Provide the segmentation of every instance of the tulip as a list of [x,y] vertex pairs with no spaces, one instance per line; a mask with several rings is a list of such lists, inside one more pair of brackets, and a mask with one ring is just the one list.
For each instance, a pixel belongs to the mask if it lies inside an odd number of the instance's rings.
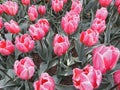
[[27,34],[25,34],[19,37],[18,35],[15,39],[15,42],[16,48],[20,51],[24,53],[31,51],[34,47],[34,42],[31,37]]
[[100,71],[93,68],[93,66],[88,65],[82,69],[77,68],[73,69],[73,78],[72,76],[73,81],[73,85],[74,85],[76,89],[81,90],[89,90],[87,89],[92,90],[99,87],[100,83],[101,83],[102,75]]
[[120,15],[120,5],[117,10]]
[[61,0],[52,0],[52,9],[57,13],[61,11],[63,7],[63,3],[65,3]]
[[41,4],[38,8],[38,10],[39,14],[43,16],[46,12],[46,7],[42,5]]
[[6,40],[1,40],[0,43],[0,53],[3,55],[9,55],[14,52],[14,46],[11,41],[8,40],[4,41]]
[[99,0],[100,5],[104,7],[106,7],[110,5],[112,1],[113,0]]
[[33,5],[29,7],[28,11],[28,15],[31,21],[35,21],[37,19],[38,15],[38,14],[36,6]]
[[36,24],[35,26],[41,28],[45,33],[46,35],[48,33],[50,26],[50,25],[47,19],[39,19]]
[[120,90],[120,70],[116,70],[113,74],[113,76],[114,82],[117,86],[116,90]]
[[1,5],[4,5],[2,6],[4,11],[5,12],[9,15],[13,16],[17,14],[18,10],[18,4],[15,2],[11,1],[7,1]]
[[80,1],[78,0],[72,0],[72,2],[71,11],[76,12],[77,14],[81,14],[80,13],[82,10],[82,5]]
[[33,85],[34,86],[34,90],[55,90],[55,83],[53,78],[47,73],[42,73],[40,77],[39,76],[39,80],[35,81]]
[[2,29],[3,25],[2,17],[0,17],[0,31]]
[[0,15],[4,12],[3,7],[2,3],[1,5],[0,3]]
[[103,8],[98,9],[95,15],[95,17],[100,19],[105,20],[107,18],[108,14],[108,12],[106,8],[105,7],[101,7]]
[[105,28],[106,30],[106,25],[105,20],[104,20],[97,18],[93,20],[91,27],[94,31],[95,30],[100,33],[104,32]]
[[62,0],[64,4],[67,3],[68,0]]
[[91,29],[87,29],[87,31],[83,31],[80,36],[80,41],[83,43],[87,46],[92,46],[96,44],[98,42],[99,34],[98,32]]
[[120,6],[120,0],[115,0],[115,4],[117,8],[118,7]]
[[54,52],[56,55],[61,56],[66,53],[70,45],[68,38],[69,37],[64,37],[58,34],[56,34],[54,38],[53,44]]
[[24,58],[19,61],[20,60],[15,61],[14,66],[14,70],[16,75],[20,78],[24,80],[28,80],[29,79],[33,76],[35,71],[35,67],[34,63],[31,58],[27,57]]
[[78,25],[80,21],[79,15],[74,13],[75,12],[68,12],[63,18],[62,16],[61,26],[62,28],[65,32],[66,33],[69,35],[73,34],[77,29]]
[[113,46],[108,46],[102,45],[98,47],[93,50],[93,65],[95,69],[100,70],[103,74],[107,73],[105,72],[112,69],[115,67],[120,55],[120,53],[118,49]]
[[17,22],[16,22],[12,20],[11,20],[9,24],[9,22],[5,22],[4,25],[6,30],[7,30],[11,33],[16,34],[20,32],[20,28]]
[[25,5],[30,5],[30,0],[21,0],[22,4]]
[[30,34],[34,40],[41,40],[45,35],[45,34],[44,30],[38,27],[35,27],[35,25],[31,25],[29,29]]

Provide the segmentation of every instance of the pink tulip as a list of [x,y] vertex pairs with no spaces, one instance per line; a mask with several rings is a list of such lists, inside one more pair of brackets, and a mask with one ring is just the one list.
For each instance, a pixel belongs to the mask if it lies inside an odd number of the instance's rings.
[[55,90],[55,83],[53,78],[47,73],[42,73],[39,79],[40,80],[35,81],[33,85],[34,86],[34,90]]
[[80,13],[82,10],[82,5],[80,1],[78,0],[72,0],[72,2],[71,11],[76,12],[77,14],[81,14]]
[[64,4],[66,4],[68,0],[62,0]]
[[2,17],[0,17],[0,31],[2,29],[3,25]]
[[4,41],[6,40],[1,40],[0,43],[0,53],[3,55],[9,55],[14,52],[14,46],[11,41],[8,40]]
[[16,22],[12,20],[9,22],[11,23],[7,22],[4,23],[5,29],[11,33],[16,34],[20,32],[20,28],[17,22]]
[[0,15],[4,12],[3,7],[2,3],[1,5],[0,3]]
[[33,76],[35,71],[35,67],[34,63],[31,58],[27,57],[24,58],[19,61],[20,60],[15,61],[14,66],[14,70],[16,75],[20,78],[24,80],[28,80],[29,79]]
[[43,16],[46,12],[46,7],[44,5],[40,5],[38,8],[38,10],[39,14]]
[[3,5],[3,8],[4,12],[5,12],[9,15],[13,16],[17,14],[18,10],[18,4],[15,2],[11,1],[7,1],[1,5]]
[[15,42],[16,48],[20,51],[24,53],[31,51],[34,47],[34,42],[31,37],[27,34],[25,34],[19,37],[19,36],[16,37]]
[[22,4],[25,5],[30,5],[30,0],[21,0]]
[[28,11],[28,15],[31,21],[35,21],[37,19],[38,15],[38,14],[36,6],[33,5],[29,7]]
[[61,26],[65,33],[69,34],[69,35],[74,33],[77,29],[78,25],[80,21],[79,15],[71,11],[72,12],[67,12],[65,16],[63,18],[62,16]]
[[52,0],[52,9],[57,13],[61,11],[63,7],[64,2],[61,0]]
[[100,70],[103,74],[107,73],[105,72],[114,68],[119,58],[120,54],[119,50],[113,46],[106,46],[102,45],[98,47],[93,50],[93,64],[95,69]]
[[120,15],[120,5],[117,10]]
[[104,7],[106,7],[110,5],[112,1],[113,0],[99,0],[100,5]]
[[35,25],[31,25],[29,29],[30,34],[34,40],[41,40],[45,35],[45,34],[44,30],[38,27],[35,27]]
[[80,41],[83,43],[87,46],[92,46],[96,44],[98,42],[99,34],[98,32],[91,29],[87,29],[87,31],[83,31],[80,36]]
[[115,85],[118,85],[116,89],[116,90],[120,90],[120,70],[116,70],[113,74],[113,77]]
[[77,68],[73,69],[73,79],[72,77],[73,81],[73,84],[77,90],[89,90],[87,89],[92,90],[99,87],[100,83],[101,83],[102,75],[100,71],[93,68],[92,66],[88,65],[85,67],[83,68],[85,69],[81,69]]
[[117,8],[118,7],[120,6],[120,0],[115,0],[115,4]]
[[104,20],[97,18],[93,20],[91,27],[94,31],[96,31],[100,33],[104,32],[104,31],[106,28],[106,24],[105,20]]
[[47,34],[50,28],[50,25],[47,19],[39,19],[35,25],[35,26],[40,28],[44,30],[42,31],[46,32],[44,33]]
[[98,9],[96,12],[95,17],[100,19],[105,20],[107,18],[108,14],[107,8],[101,7],[103,8]]
[[54,38],[53,44],[54,52],[56,55],[61,56],[66,53],[70,45],[68,38],[69,37],[64,37],[60,35],[56,34]]

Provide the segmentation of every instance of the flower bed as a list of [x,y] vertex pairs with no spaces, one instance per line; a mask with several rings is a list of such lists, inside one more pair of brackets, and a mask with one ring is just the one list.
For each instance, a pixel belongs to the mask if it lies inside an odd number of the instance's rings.
[[120,55],[120,25],[119,27],[120,19],[120,0],[0,0],[0,88],[6,90],[67,90],[109,90],[120,89],[120,79],[119,81],[120,73],[120,63],[119,59]]

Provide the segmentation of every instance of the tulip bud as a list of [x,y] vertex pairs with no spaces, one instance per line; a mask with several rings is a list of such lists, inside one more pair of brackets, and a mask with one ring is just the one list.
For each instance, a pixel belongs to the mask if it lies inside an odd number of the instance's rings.
[[80,36],[80,41],[86,45],[87,46],[92,46],[96,44],[98,42],[99,34],[97,31],[93,31],[92,29],[87,29],[87,31],[83,31]]
[[39,79],[40,80],[35,81],[33,87],[34,85],[34,90],[55,90],[55,83],[53,78],[47,73],[42,73]]
[[113,74],[113,77],[115,85],[117,85],[117,86],[116,90],[120,90],[120,70],[116,70]]
[[22,4],[25,5],[30,5],[30,0],[21,0]]
[[110,5],[112,1],[113,0],[99,0],[100,5],[104,7],[106,7]]
[[120,0],[115,0],[115,4],[117,8],[118,7],[120,6]]
[[57,13],[62,10],[63,6],[63,1],[61,0],[52,0],[52,9]]
[[47,19],[39,19],[35,25],[37,27],[41,28],[45,33],[46,35],[48,33],[50,26],[50,25]]
[[92,66],[88,65],[85,67],[83,68],[85,69],[81,69],[77,68],[73,69],[73,76],[72,80],[73,78],[73,83],[76,89],[79,90],[89,90],[87,89],[92,90],[99,87],[100,84],[102,79],[102,75],[100,71],[93,68]]
[[61,56],[66,53],[70,45],[68,38],[69,37],[64,37],[60,35],[56,34],[54,38],[53,44],[54,52],[56,55]]
[[3,25],[2,17],[0,17],[0,31],[2,29]]
[[94,31],[96,31],[100,33],[104,32],[105,28],[106,30],[106,25],[105,20],[104,20],[97,18],[93,20],[91,27]]
[[9,15],[13,16],[17,14],[18,10],[18,4],[15,2],[11,1],[7,1],[1,5],[4,5],[2,6],[4,11],[5,12]]
[[6,30],[7,30],[11,33],[16,34],[20,32],[20,26],[19,28],[18,23],[12,20],[11,19],[10,23],[6,22],[4,24]]
[[33,5],[29,7],[28,11],[28,15],[31,21],[35,21],[37,19],[38,15],[38,14],[36,6]]
[[74,33],[77,29],[78,25],[80,21],[79,15],[74,12],[69,12],[63,17],[62,18],[61,25],[62,29],[66,32],[65,33],[69,34],[69,35]]
[[24,53],[31,51],[34,47],[34,42],[31,37],[27,34],[25,34],[19,37],[19,36],[16,37],[15,42],[16,48],[20,51]]
[[82,10],[82,5],[80,1],[78,0],[72,0],[72,2],[71,11],[76,12],[77,14],[81,14],[80,13]]
[[103,74],[107,73],[105,72],[114,68],[119,58],[120,54],[119,50],[113,46],[106,46],[102,45],[98,47],[93,50],[93,65],[95,69],[100,70]]
[[9,55],[14,52],[14,46],[11,41],[7,40],[5,40],[7,41],[3,40],[1,41],[0,42],[0,53],[3,55]]
[[41,5],[38,7],[38,10],[39,14],[43,16],[46,12],[46,7]]
[[98,9],[96,12],[95,17],[100,19],[105,20],[107,18],[108,14],[107,8],[101,7],[103,8]]
[[35,25],[31,25],[29,29],[30,34],[34,40],[41,40],[45,35],[45,33],[43,29],[38,27],[35,27]]
[[4,12],[3,7],[2,3],[1,5],[0,3],[0,15]]
[[27,57],[24,58],[19,61],[17,61],[19,60],[15,61],[14,66],[14,70],[17,76],[22,79],[24,80],[28,80],[29,79],[33,76],[35,71],[35,67],[34,63],[31,58]]

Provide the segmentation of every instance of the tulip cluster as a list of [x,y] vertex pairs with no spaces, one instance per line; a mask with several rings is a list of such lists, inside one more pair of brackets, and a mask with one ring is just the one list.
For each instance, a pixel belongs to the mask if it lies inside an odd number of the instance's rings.
[[95,15],[95,18],[92,23],[91,28],[87,29],[87,30],[82,32],[80,36],[80,41],[86,45],[87,46],[92,46],[96,44],[98,42],[99,36],[100,33],[104,32],[105,28],[106,30],[106,25],[105,20],[107,17],[108,13],[106,8],[102,7],[101,9],[98,9]]
[[[88,12],[86,12],[88,7],[91,0],[33,0],[1,0],[0,9],[0,61],[1,65],[0,74],[3,80],[0,80],[0,83],[5,80],[6,82],[6,89],[14,83],[15,88],[22,89],[26,89],[30,90],[34,88],[34,90],[62,90],[61,88],[67,87],[60,85],[64,81],[64,77],[68,76],[72,77],[73,86],[78,90],[93,90],[98,88],[104,79],[105,78],[101,76],[110,72],[107,71],[113,70],[115,66],[116,66],[120,56],[120,52],[119,50],[112,41],[113,40],[119,37],[120,29],[117,34],[112,32],[112,34],[107,36],[107,32],[103,33],[107,27],[106,22],[108,22],[108,27],[112,24],[112,28],[118,26],[113,24],[111,22],[115,17],[113,19],[109,19],[108,15],[107,6],[109,10],[113,9],[108,7],[113,0],[97,0],[102,7],[96,11],[95,16]],[[116,70],[113,74],[114,83],[118,88],[115,90],[120,90],[120,70]],[[81,32],[78,29],[80,24],[82,29],[87,28],[83,26],[86,22],[89,24],[90,19],[93,20],[89,27]],[[120,0],[115,0],[115,4],[120,15]],[[105,45],[100,42],[105,43],[106,38],[110,38],[110,43]],[[49,70],[57,67],[52,75]],[[11,67],[15,73],[9,73],[9,69],[7,72],[8,67],[12,71]],[[18,78],[11,77],[10,74],[15,74]],[[96,45],[98,42],[100,34],[101,36],[99,43],[102,45]],[[110,17],[117,15],[112,12],[113,14],[109,13]],[[81,17],[82,25],[80,22],[80,17],[81,11],[83,17]],[[10,66],[7,66],[7,62],[10,58]],[[87,15],[90,16],[88,21],[86,19]],[[40,58],[40,62],[36,61],[36,59]],[[87,9],[85,10],[82,11],[83,7]],[[82,59],[87,59],[86,61],[82,61]],[[51,5],[50,9],[46,8]],[[2,74],[6,74],[5,78]],[[84,12],[86,15],[84,18]],[[15,65],[11,65],[12,62]],[[40,64],[40,68],[39,68],[38,64]],[[87,7],[84,5],[88,5]],[[113,37],[115,34],[115,38]],[[29,86],[28,88],[27,83]],[[54,77],[51,76],[54,75]]]

